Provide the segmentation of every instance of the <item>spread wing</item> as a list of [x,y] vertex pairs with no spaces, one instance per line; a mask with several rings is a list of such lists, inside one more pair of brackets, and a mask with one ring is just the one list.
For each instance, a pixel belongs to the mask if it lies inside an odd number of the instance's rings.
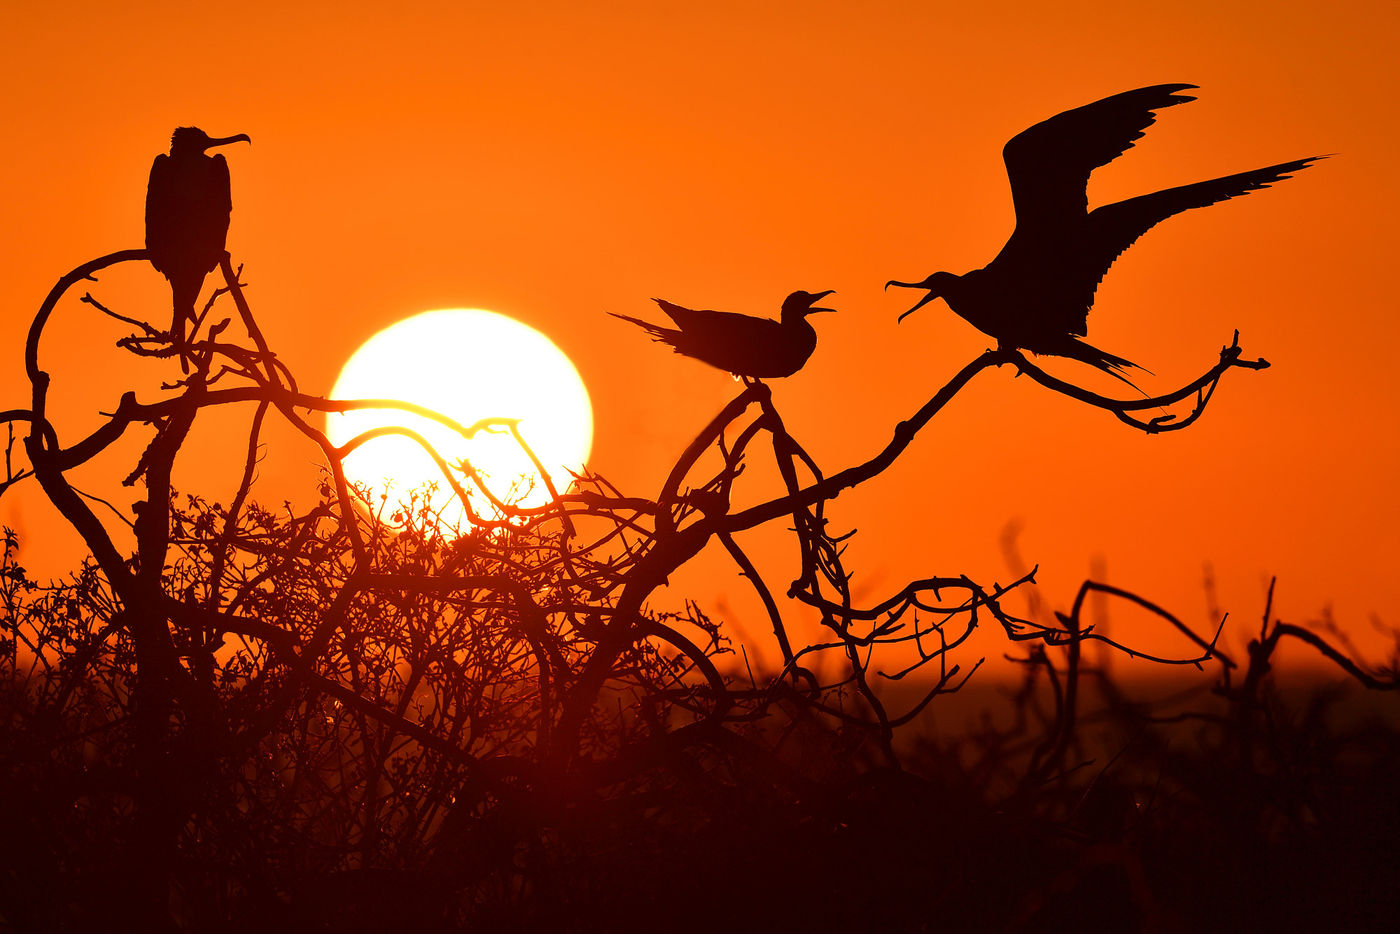
[[1082,281],[1089,286],[1088,295],[1091,302],[1093,292],[1114,261],[1145,232],[1164,219],[1182,211],[1207,206],[1268,187],[1306,168],[1323,157],[1311,157],[1147,194],[1098,208],[1089,215],[1087,230],[1088,248],[1083,252]]
[[1155,111],[1196,99],[1176,92],[1196,87],[1189,84],[1164,84],[1125,92],[1053,116],[1014,136],[1002,150],[1012,191],[1018,230],[1044,226],[1052,228],[1087,211],[1086,189],[1090,172],[1123,154],[1155,121]]

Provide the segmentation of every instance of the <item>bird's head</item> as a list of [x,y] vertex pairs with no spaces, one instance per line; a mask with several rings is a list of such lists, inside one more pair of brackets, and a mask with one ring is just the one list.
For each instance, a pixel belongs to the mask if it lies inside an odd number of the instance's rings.
[[804,291],[797,291],[790,294],[783,302],[781,318],[783,322],[802,319],[811,313],[832,312],[836,310],[829,308],[813,307],[815,303],[828,295],[833,294],[834,290],[828,290],[818,293],[811,293]]
[[954,274],[946,272],[936,272],[919,282],[905,282],[894,280],[887,282],[885,286],[886,291],[891,285],[908,288],[925,289],[929,292],[912,307],[899,316],[898,321],[902,321],[906,317],[926,304],[938,298],[946,298],[949,294],[949,290],[956,287],[961,278]]
[[251,143],[251,138],[244,133],[222,138],[212,138],[202,130],[196,127],[179,127],[173,132],[171,140],[171,155],[181,152],[203,154],[207,149],[241,141]]

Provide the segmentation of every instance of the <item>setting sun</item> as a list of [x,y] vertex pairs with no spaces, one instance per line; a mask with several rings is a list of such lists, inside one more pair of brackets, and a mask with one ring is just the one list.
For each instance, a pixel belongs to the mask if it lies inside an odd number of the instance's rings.
[[[448,309],[425,312],[397,322],[366,341],[344,366],[330,396],[335,399],[397,399],[427,407],[468,426],[484,418],[519,419],[519,431],[544,466],[557,490],[562,492],[590,454],[593,427],[592,412],[587,390],[569,358],[543,334],[505,315],[478,309]],[[382,426],[402,426],[421,434],[450,466],[468,460],[496,498],[522,506],[539,506],[548,500],[548,491],[528,457],[507,430],[479,432],[469,441],[447,428],[417,415],[385,409],[367,409],[327,417],[327,433],[334,444],[341,446],[361,433]],[[400,502],[429,483],[438,484],[431,504],[446,526],[465,524],[468,516],[431,457],[411,438],[395,435],[373,438],[345,458],[346,477]],[[460,474],[455,478],[463,485],[478,513],[490,515],[489,501]]]

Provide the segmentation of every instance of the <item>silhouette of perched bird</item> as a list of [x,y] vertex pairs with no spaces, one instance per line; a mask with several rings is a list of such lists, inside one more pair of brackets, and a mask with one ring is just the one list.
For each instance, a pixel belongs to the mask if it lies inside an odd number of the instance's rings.
[[152,265],[170,281],[173,298],[172,340],[184,368],[185,323],[195,321],[194,308],[206,274],[216,268],[223,254],[231,210],[230,178],[227,163],[222,155],[207,156],[205,150],[239,141],[252,142],[246,134],[214,139],[196,127],[179,127],[172,133],[170,153],[156,156],[149,177],[145,216],[147,248]]
[[810,314],[835,310],[812,306],[835,290],[819,292],[794,291],[783,301],[780,321],[727,312],[689,309],[661,299],[653,299],[676,325],[675,329],[662,327],[633,317],[617,314],[613,316],[637,325],[651,334],[654,340],[671,345],[677,353],[697,359],[742,378],[774,378],[792,375],[803,366],[815,348],[816,332],[805,317]]
[[1196,99],[1178,92],[1196,87],[1189,84],[1166,84],[1128,91],[1051,117],[1014,136],[1002,150],[1016,212],[1016,226],[1009,240],[988,266],[960,275],[938,271],[918,283],[892,280],[885,285],[928,290],[928,294],[900,316],[900,320],[934,299],[943,298],[956,313],[999,342],[999,346],[1079,359],[1111,374],[1136,364],[1082,342],[1097,286],[1117,257],[1153,226],[1172,215],[1265,188],[1325,157],[1310,157],[1152,193],[1087,211],[1086,188],[1091,171],[1123,155],[1155,120],[1155,111]]

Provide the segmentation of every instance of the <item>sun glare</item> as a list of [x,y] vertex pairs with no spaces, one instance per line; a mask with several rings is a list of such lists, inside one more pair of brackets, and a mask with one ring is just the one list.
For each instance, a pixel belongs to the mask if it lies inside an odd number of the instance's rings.
[[[450,309],[425,312],[395,323],[366,341],[344,366],[331,394],[332,399],[399,399],[432,409],[468,427],[484,417],[519,418],[519,431],[544,466],[557,490],[563,493],[571,481],[569,470],[579,470],[590,454],[593,423],[588,392],[569,358],[540,332],[505,315],[478,309]],[[508,432],[479,432],[471,441],[422,416],[386,409],[366,409],[328,416],[326,430],[333,444],[341,445],[370,429],[394,424],[421,434],[450,466],[468,460],[496,498],[524,507],[546,504],[549,493],[529,458]],[[430,483],[438,484],[430,503],[445,527],[469,525],[466,512],[433,460],[413,439],[391,434],[369,440],[346,456],[344,465],[348,480],[370,487],[376,500],[386,493],[391,503],[401,503]],[[460,473],[455,474],[478,514],[493,515],[489,500]]]

